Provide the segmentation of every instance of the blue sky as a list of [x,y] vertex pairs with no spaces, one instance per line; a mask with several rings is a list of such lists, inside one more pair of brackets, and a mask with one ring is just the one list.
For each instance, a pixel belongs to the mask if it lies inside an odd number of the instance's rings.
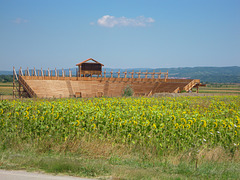
[[109,68],[158,68],[208,66],[240,66],[240,0],[234,0],[124,0],[0,0],[0,70],[11,70],[13,66],[17,67],[56,68],[64,68],[75,67],[75,64],[89,58],[93,58],[99,61]]

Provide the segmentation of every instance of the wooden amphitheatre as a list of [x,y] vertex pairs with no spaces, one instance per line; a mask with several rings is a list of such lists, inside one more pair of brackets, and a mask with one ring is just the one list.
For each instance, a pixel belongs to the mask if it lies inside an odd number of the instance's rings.
[[15,68],[13,68],[13,97],[26,97],[49,98],[85,97],[103,97],[101,96],[111,97],[122,96],[125,88],[130,86],[134,92],[133,96],[150,96],[156,93],[161,93],[165,92],[172,93],[179,93],[183,91],[189,92],[193,88],[197,88],[198,93],[198,88],[201,84],[199,79],[168,79],[168,72],[140,72],[142,71],[136,72],[133,71],[129,72],[121,72],[120,71],[114,73],[111,71],[107,77],[106,69],[103,73],[102,68],[104,65],[91,58],[77,64],[78,68],[75,76],[72,76],[72,72],[70,69],[67,71],[62,69],[61,71],[57,70],[36,70],[35,68],[31,70],[28,69],[24,71],[20,68],[17,74]]

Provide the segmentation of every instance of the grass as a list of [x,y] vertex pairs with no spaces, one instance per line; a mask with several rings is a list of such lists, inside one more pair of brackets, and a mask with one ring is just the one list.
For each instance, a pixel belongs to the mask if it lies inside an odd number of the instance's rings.
[[9,82],[5,83],[0,83],[0,99],[7,99],[11,98],[11,97],[13,93],[13,87],[12,89],[13,85],[13,84]]
[[[196,168],[196,160],[184,154],[181,154],[173,156],[168,156],[147,158],[139,154],[131,152],[130,154],[114,153],[108,156],[96,157],[83,153],[89,149],[82,149],[74,153],[55,153],[49,152],[41,153],[33,151],[26,148],[24,151],[18,151],[10,150],[0,151],[0,168],[9,169],[18,169],[30,171],[41,171],[54,174],[65,174],[73,176],[86,177],[92,177],[102,179],[179,179],[240,179],[240,165],[239,160],[232,158],[224,160],[220,157],[226,155],[221,151],[206,151],[204,156],[199,157],[199,161]],[[213,158],[213,156],[209,159],[205,157],[210,153],[215,152],[217,157]],[[107,149],[114,149],[114,147],[110,145]],[[130,152],[128,149],[123,148],[122,150]],[[95,154],[99,154],[98,149]]]
[[233,153],[227,151],[221,147],[217,147],[209,150],[206,146],[196,150],[159,156],[151,154],[151,150],[145,147],[139,148],[132,147],[125,144],[118,144],[111,140],[100,140],[94,137],[90,138],[85,138],[74,140],[63,145],[52,144],[49,140],[48,142],[16,143],[10,142],[4,146],[0,146],[0,169],[8,169],[34,171],[39,171],[54,174],[62,174],[81,177],[85,177],[103,179],[185,179],[240,179],[240,151],[238,150]]
[[9,82],[5,83],[0,83],[0,87],[12,87],[13,85],[13,83]]
[[232,95],[236,94],[240,94],[240,90],[239,92],[235,92],[223,91],[211,91],[203,90],[199,90],[199,93],[205,93],[218,94],[224,94],[224,95],[228,94],[232,94]]
[[238,84],[209,84],[205,87],[199,87],[199,93],[216,93],[220,94],[218,93],[231,94],[240,94],[240,85]]
[[12,89],[11,87],[0,87],[0,95],[12,95],[13,94]]

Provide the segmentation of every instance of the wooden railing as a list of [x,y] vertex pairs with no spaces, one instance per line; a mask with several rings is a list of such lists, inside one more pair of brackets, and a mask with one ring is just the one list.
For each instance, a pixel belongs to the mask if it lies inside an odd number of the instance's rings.
[[167,81],[164,80],[166,79],[160,79],[154,78],[156,79],[148,78],[126,78],[104,77],[73,77],[51,76],[21,76],[26,80],[63,80],[80,81],[108,81],[125,82],[133,82],[131,81],[138,82],[154,82],[152,83],[159,82],[163,82],[174,83],[178,82],[181,83],[185,83],[193,81],[192,79],[167,79]]
[[194,79],[184,87],[184,90],[188,92],[190,90],[198,83],[200,83],[200,80],[196,79],[197,80]]
[[23,87],[29,95],[31,97],[37,97],[37,96],[33,90],[31,88],[25,81],[22,77],[22,76],[19,75],[19,82]]

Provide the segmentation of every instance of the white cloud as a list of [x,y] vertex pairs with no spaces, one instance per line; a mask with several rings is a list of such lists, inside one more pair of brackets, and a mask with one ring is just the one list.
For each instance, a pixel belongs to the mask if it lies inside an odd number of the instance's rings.
[[29,21],[21,18],[17,18],[12,22],[18,24],[27,23]]
[[140,16],[134,19],[134,18],[119,17],[109,16],[111,15],[106,15],[98,19],[97,23],[101,26],[107,27],[122,26],[139,26],[143,27],[150,23],[152,23],[156,21],[152,18],[147,18],[143,16]]

